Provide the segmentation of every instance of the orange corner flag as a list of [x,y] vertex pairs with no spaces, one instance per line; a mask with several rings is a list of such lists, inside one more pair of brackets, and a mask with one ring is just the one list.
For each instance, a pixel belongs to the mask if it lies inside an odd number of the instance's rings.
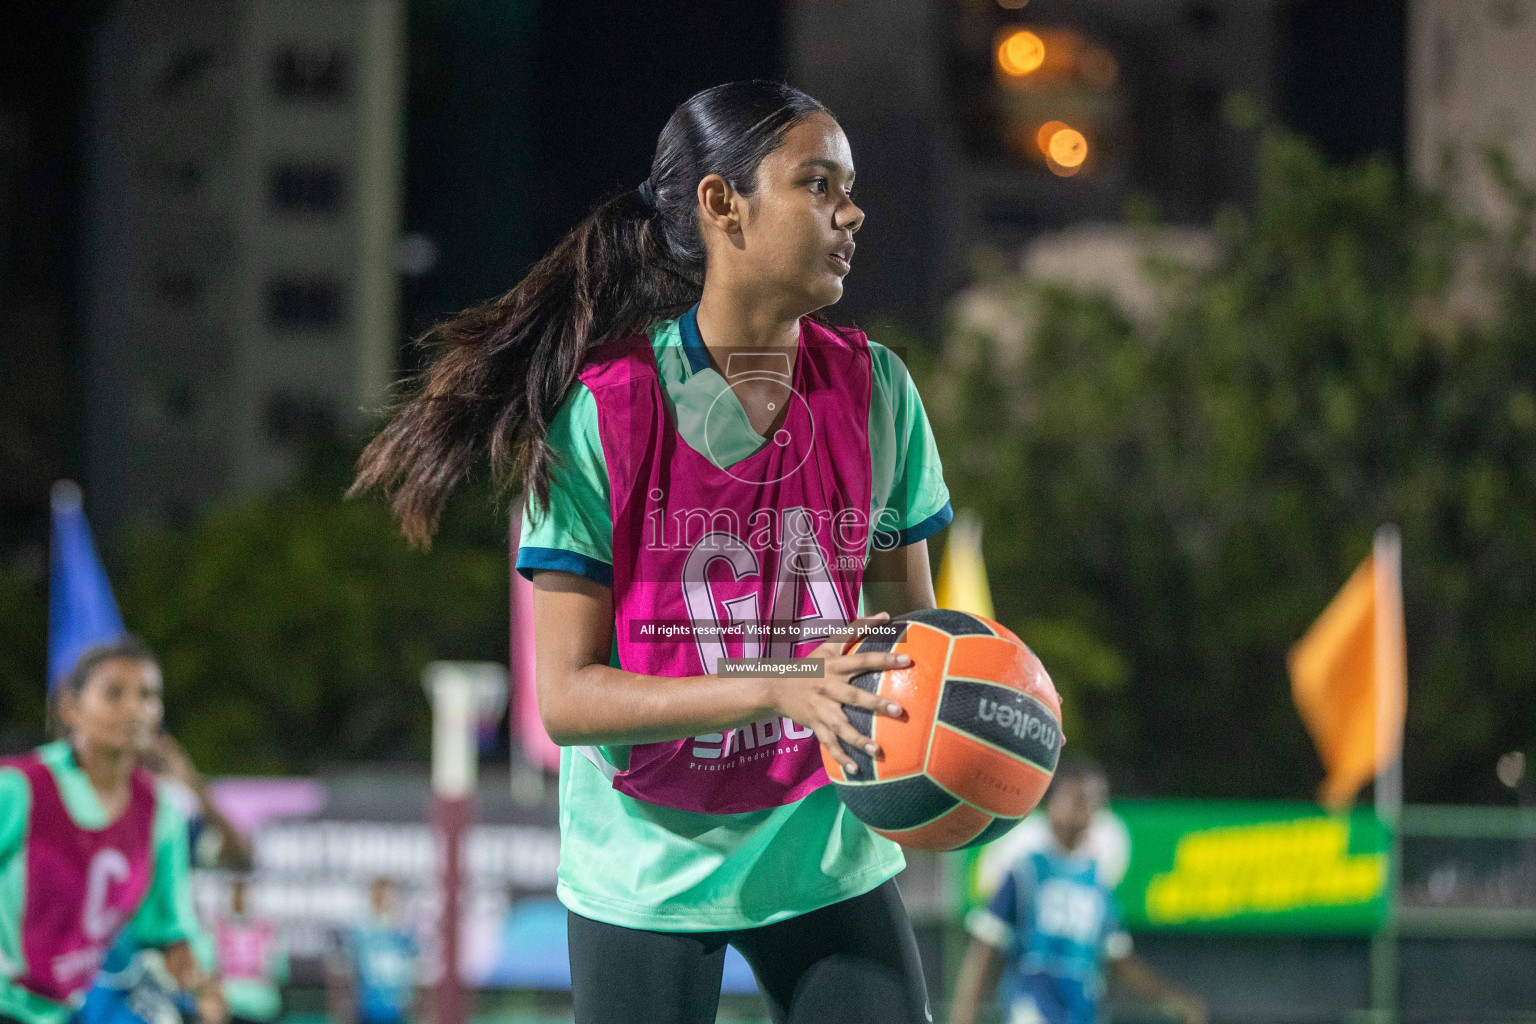
[[1327,774],[1319,792],[1319,802],[1333,809],[1348,807],[1363,786],[1395,763],[1400,754],[1406,707],[1405,629],[1402,609],[1400,537],[1394,527],[1383,527],[1376,536],[1373,550],[1287,657],[1295,704],[1317,748]]
[[963,611],[989,618],[995,617],[986,570],[981,548],[981,523],[974,514],[962,509],[955,517],[949,528],[943,560],[935,584],[936,607]]

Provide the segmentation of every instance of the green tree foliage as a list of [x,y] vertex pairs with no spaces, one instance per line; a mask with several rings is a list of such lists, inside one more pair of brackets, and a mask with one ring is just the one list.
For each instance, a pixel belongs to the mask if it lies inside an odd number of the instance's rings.
[[[926,384],[955,502],[984,514],[986,553],[999,615],[1040,651],[1073,709],[1068,742],[1101,756],[1130,790],[1171,795],[1310,797],[1322,772],[1291,702],[1284,655],[1366,554],[1379,523],[1402,527],[1411,691],[1405,768],[1408,797],[1419,800],[1500,799],[1492,768],[1499,753],[1536,743],[1536,303],[1528,243],[1531,205],[1508,174],[1517,226],[1506,234],[1475,233],[1383,160],[1333,168],[1303,141],[1277,134],[1265,140],[1257,201],[1218,220],[1222,254],[1211,269],[1169,274],[1169,309],[1153,323],[1132,322],[1110,299],[1002,280],[996,287],[1031,300],[1039,322],[1018,372],[1003,372],[986,336],[952,337],[947,351],[982,354],[936,367]],[[1446,311],[1473,272],[1483,281],[1484,316],[1458,317]]]
[[343,453],[321,451],[292,489],[215,508],[187,529],[141,528],[113,548],[110,564],[125,620],[163,659],[168,722],[201,769],[212,772],[295,772],[338,761],[428,756],[430,713],[419,679],[427,661],[449,657],[506,662],[508,574],[505,509],[499,517],[483,487],[458,495],[430,554],[413,551],[399,536],[381,500],[342,501],[350,463]]

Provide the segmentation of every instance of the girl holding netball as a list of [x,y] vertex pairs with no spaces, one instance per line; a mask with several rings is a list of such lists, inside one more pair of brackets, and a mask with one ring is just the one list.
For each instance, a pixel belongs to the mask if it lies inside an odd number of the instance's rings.
[[66,737],[0,763],[0,973],[0,1018],[31,1024],[61,1024],[77,1009],[112,943],[126,927],[141,947],[162,949],[167,970],[183,989],[195,996],[202,1024],[222,1024],[226,1014],[218,979],[201,970],[187,942],[196,929],[188,878],[188,832],[185,820],[139,763],[158,735],[163,711],[159,668],[149,650],[135,640],[129,639],[87,650],[59,689],[56,711]]
[[[750,81],[711,87],[680,105],[661,132],[647,182],[602,204],[509,292],[436,328],[440,351],[415,392],[363,454],[355,489],[385,487],[407,536],[426,542],[449,491],[481,456],[527,494],[517,570],[534,581],[539,705],[548,732],[562,745],[560,898],[567,907],[574,1002],[578,1022],[713,1022],[727,942],[750,962],[774,1020],[920,1022],[932,1020],[913,934],[892,878],[905,866],[901,850],[846,812],[822,769],[822,750],[856,773],[848,747],[879,753],[849,719],[903,710],[849,683],[858,674],[909,665],[908,657],[876,650],[844,655],[847,640],[894,614],[935,604],[925,541],[952,517],[939,461],[916,388],[891,350],[812,315],[840,298],[864,214],[852,198],[854,167],[848,142],[834,117],[814,99],[781,83]],[[725,671],[741,657],[781,659],[744,675]],[[788,659],[822,659],[811,675],[783,671]]]

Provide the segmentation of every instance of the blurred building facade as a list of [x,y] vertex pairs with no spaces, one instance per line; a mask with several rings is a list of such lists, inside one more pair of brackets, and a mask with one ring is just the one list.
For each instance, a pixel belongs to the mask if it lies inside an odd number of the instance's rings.
[[92,51],[87,154],[88,231],[83,290],[83,459],[89,499],[107,526],[143,515],[181,517],[211,499],[269,485],[292,471],[300,445],[312,436],[346,431],[382,402],[396,362],[398,288],[390,258],[399,233],[404,69],[404,0],[139,0],[117,4],[99,26]]
[[1193,4],[1148,0],[891,0],[877,5],[850,0],[791,0],[786,16],[790,80],[826,103],[841,120],[852,141],[865,207],[877,211],[863,231],[858,284],[843,302],[854,317],[878,311],[921,323],[929,320],[947,297],[970,280],[970,251],[980,245],[1014,253],[1040,232],[1082,221],[1118,221],[1131,198],[1142,197],[1165,219],[1177,223],[1205,222],[1220,204],[1245,195],[1252,184],[1256,140],[1232,115],[1235,105],[1257,112],[1277,106],[1283,0],[1209,0]]
[[1495,0],[1485,3],[1467,3],[1462,0],[1411,0],[1408,51],[1408,148],[1410,169],[1425,184],[1443,186],[1464,211],[1494,225],[1510,215],[1509,198],[1491,174],[1484,158],[1488,148],[1500,148],[1529,186],[1536,178],[1536,115],[1530,71],[1536,64],[1536,3],[1531,0]]

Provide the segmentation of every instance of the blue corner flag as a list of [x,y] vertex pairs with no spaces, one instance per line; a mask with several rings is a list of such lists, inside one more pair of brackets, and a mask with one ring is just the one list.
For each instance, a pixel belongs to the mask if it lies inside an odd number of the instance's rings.
[[121,639],[126,631],[103,566],[97,554],[83,510],[81,490],[72,480],[56,482],[51,493],[51,528],[48,659],[48,692],[50,697],[59,683],[67,676],[82,653],[92,646]]

